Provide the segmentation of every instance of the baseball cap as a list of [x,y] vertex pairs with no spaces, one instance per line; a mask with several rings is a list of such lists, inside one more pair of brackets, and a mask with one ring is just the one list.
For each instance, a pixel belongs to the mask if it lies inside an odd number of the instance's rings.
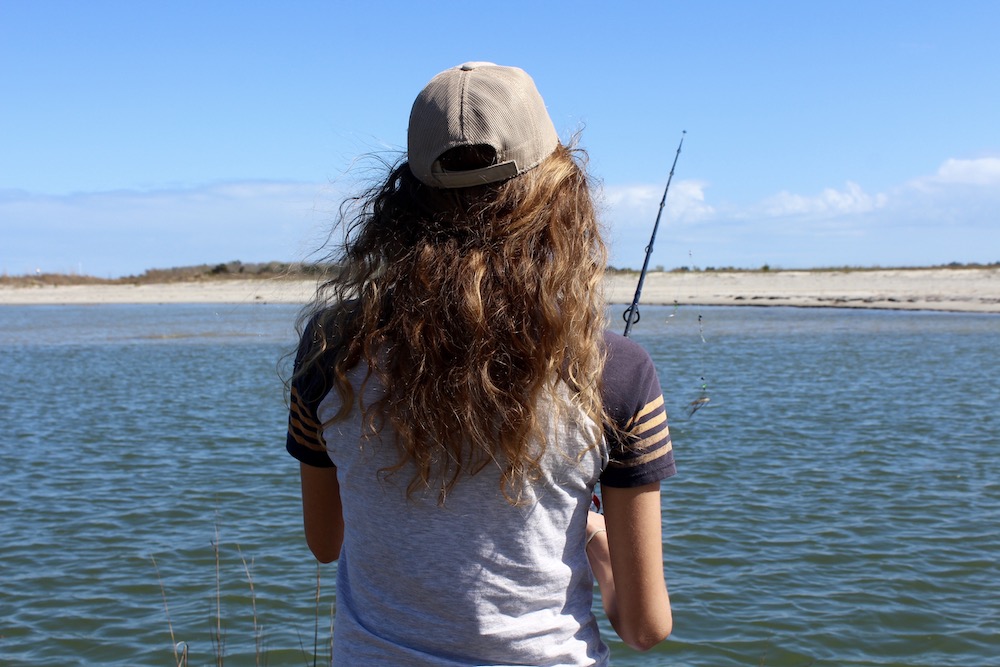
[[[523,173],[538,165],[555,150],[559,142],[557,133],[532,78],[520,68],[501,66],[487,62],[469,62],[440,73],[432,79],[417,97],[411,110],[408,129],[408,162],[413,175],[423,183],[436,188],[459,188],[503,181]],[[487,164],[468,169],[456,168],[441,157],[458,147],[468,147],[485,156]]]

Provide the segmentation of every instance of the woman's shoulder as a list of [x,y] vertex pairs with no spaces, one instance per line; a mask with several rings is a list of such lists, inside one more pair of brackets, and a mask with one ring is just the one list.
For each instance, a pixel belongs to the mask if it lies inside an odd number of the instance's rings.
[[350,322],[359,310],[359,303],[356,299],[345,302],[312,307],[314,308],[299,320],[304,323],[301,328],[300,348],[304,347],[309,348],[319,343],[326,347],[334,345],[342,339]]
[[654,369],[653,362],[645,348],[634,341],[620,334],[610,331],[605,331],[605,342],[607,357],[605,373],[606,379],[609,372],[613,375],[630,374],[640,369]]
[[638,411],[653,402],[661,399],[662,393],[655,365],[645,348],[633,341],[617,333],[606,332],[605,336],[607,357],[603,375],[603,395],[605,407],[609,414],[618,419],[629,419]]

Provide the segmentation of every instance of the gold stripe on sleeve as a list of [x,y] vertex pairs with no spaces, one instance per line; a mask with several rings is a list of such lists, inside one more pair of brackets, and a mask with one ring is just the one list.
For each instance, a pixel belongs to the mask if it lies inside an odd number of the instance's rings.
[[665,423],[667,418],[665,411],[662,411],[649,420],[638,424],[630,430],[634,435],[638,436]]
[[293,387],[291,394],[291,409],[304,425],[318,431],[320,427],[320,424],[309,416],[305,411],[302,404],[302,400],[296,388]]
[[646,404],[636,415],[635,420],[640,420],[652,412],[664,406],[664,399],[661,393],[656,399]]
[[619,463],[619,467],[626,468],[634,467],[642,465],[666,455],[672,451],[672,442],[668,437],[665,444],[645,454],[629,459],[626,461]]
[[322,442],[302,434],[294,429],[290,429],[289,432],[295,441],[302,446],[315,451],[326,451],[326,449]]
[[326,451],[323,439],[321,425],[307,414],[296,389],[293,387],[292,391],[288,431],[292,438],[299,444],[310,449],[318,451]]

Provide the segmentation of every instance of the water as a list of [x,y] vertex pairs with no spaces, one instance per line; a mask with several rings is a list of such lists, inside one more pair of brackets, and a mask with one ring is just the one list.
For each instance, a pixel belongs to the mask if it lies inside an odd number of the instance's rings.
[[[666,391],[680,474],[664,485],[665,561],[676,621],[673,637],[649,654],[632,653],[606,633],[617,665],[773,666],[838,665],[997,665],[1000,652],[1000,482],[996,461],[1000,388],[995,365],[1000,319],[987,315],[745,308],[645,308],[632,336],[651,351]],[[255,621],[262,626],[267,665],[311,664],[312,651],[327,652],[335,566],[316,567],[303,542],[296,463],[284,452],[285,404],[276,369],[293,342],[294,306],[260,305],[0,307],[0,665],[165,665],[173,662],[172,637],[190,644],[191,664],[211,664],[217,604],[221,611],[227,665],[255,664]],[[687,409],[705,382],[711,402],[689,419]]]

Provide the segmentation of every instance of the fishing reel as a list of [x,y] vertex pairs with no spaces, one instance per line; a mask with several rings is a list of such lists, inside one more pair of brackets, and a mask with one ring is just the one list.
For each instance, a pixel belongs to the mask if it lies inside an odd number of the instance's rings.
[[637,304],[631,304],[623,313],[623,320],[625,321],[629,328],[633,325],[639,322],[641,318]]

